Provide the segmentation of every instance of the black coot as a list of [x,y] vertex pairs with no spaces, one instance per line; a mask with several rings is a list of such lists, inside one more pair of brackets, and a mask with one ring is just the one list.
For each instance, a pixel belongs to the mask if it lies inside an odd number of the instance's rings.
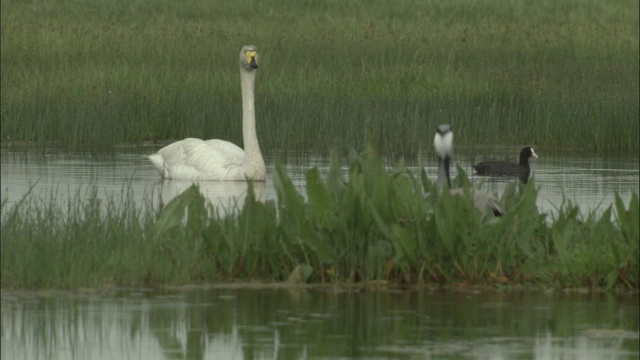
[[532,157],[539,158],[532,147],[525,147],[520,152],[519,159],[519,163],[514,163],[506,161],[491,161],[481,162],[473,166],[478,175],[493,175],[516,176],[520,177],[521,181],[527,183],[530,172],[529,158]]

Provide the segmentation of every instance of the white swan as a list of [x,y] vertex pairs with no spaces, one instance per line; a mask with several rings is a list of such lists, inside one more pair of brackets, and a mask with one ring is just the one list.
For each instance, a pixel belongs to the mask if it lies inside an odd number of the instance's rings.
[[147,157],[164,178],[184,180],[245,180],[264,181],[266,177],[266,167],[259,146],[256,134],[255,121],[254,93],[255,71],[258,67],[258,58],[256,46],[244,46],[239,54],[242,95],[243,119],[243,136],[244,150],[230,142],[222,140],[204,140],[189,138],[175,142],[162,148],[157,153]]
[[434,140],[434,147],[438,160],[439,168],[437,180],[437,185],[440,191],[447,187],[452,195],[460,196],[471,191],[474,201],[474,205],[478,211],[483,215],[488,208],[496,216],[501,216],[505,213],[500,206],[500,201],[493,196],[480,190],[474,189],[455,188],[451,189],[450,173],[449,169],[453,151],[453,132],[451,126],[447,124],[443,124],[438,127]]

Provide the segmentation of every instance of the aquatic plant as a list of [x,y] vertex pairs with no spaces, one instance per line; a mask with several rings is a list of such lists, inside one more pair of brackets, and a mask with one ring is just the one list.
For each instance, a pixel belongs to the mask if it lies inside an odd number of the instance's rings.
[[113,1],[93,3],[65,0],[55,4],[15,2],[2,3],[1,116],[2,142],[54,143],[72,147],[109,147],[120,143],[165,142],[186,137],[221,138],[241,144],[240,113],[236,58],[228,56],[249,39],[259,47],[264,71],[260,74],[257,123],[260,145],[275,152],[327,152],[332,148],[362,147],[360,132],[365,121],[372,122],[377,148],[384,154],[415,154],[432,147],[422,139],[438,124],[451,123],[456,127],[458,144],[534,145],[541,148],[580,148],[595,151],[635,153],[639,150],[638,2],[544,0],[533,3],[480,1],[470,4],[430,1],[327,2],[320,4],[290,0],[232,3],[197,0],[178,2],[161,0],[148,4]]
[[[244,204],[233,212],[221,213],[205,202],[197,187],[193,186],[164,206],[156,207],[151,200],[144,206],[138,206],[126,195],[122,201],[101,201],[92,187],[69,200],[66,210],[57,208],[56,201],[35,200],[28,196],[16,204],[2,203],[1,275],[3,288],[69,288],[106,286],[152,286],[246,280],[349,284],[363,283],[418,284],[468,284],[501,285],[528,284],[545,286],[638,289],[638,197],[635,193],[627,207],[616,197],[616,217],[611,217],[611,207],[598,216],[594,211],[583,217],[577,207],[569,205],[560,208],[556,217],[550,221],[536,209],[537,190],[534,182],[512,185],[502,194],[501,204],[506,213],[501,219],[478,213],[470,197],[438,193],[424,172],[414,175],[399,163],[391,170],[385,169],[378,154],[369,145],[363,153],[350,153],[348,177],[344,175],[338,157],[334,155],[329,173],[324,180],[315,167],[306,172],[306,199],[297,191],[281,165],[277,164],[274,178],[277,200],[258,201],[250,185]],[[456,187],[472,186],[461,169],[453,182]]]

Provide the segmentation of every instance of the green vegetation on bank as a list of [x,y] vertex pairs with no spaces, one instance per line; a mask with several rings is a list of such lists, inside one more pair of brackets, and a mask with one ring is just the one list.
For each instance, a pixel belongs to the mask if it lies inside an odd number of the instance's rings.
[[[501,202],[507,214],[500,218],[477,212],[470,196],[453,197],[447,192],[439,194],[424,173],[412,174],[400,164],[386,172],[379,157],[370,149],[359,155],[352,153],[346,180],[338,160],[333,160],[329,174],[323,180],[315,167],[306,172],[306,199],[300,195],[280,165],[274,175],[277,200],[257,201],[251,186],[245,203],[232,214],[222,214],[206,202],[196,187],[191,188],[164,206],[137,206],[132,200],[102,203],[94,190],[70,200],[66,209],[59,209],[56,201],[26,199],[14,205],[2,204],[1,283],[3,288],[65,288],[114,286],[154,286],[209,283],[240,280],[285,281],[338,284],[351,283],[434,284],[531,285],[535,286],[639,289],[639,217],[638,194],[633,194],[628,207],[616,196],[614,217],[611,206],[601,213],[580,214],[576,206],[563,206],[551,222],[535,208],[537,192],[533,181],[526,185],[513,185],[504,192]],[[454,186],[471,186],[461,168],[454,182]]]
[[592,151],[638,152],[639,106],[638,1],[569,0],[444,2],[440,1],[251,1],[159,0],[148,2],[67,0],[52,2],[6,0],[1,2],[1,124],[2,142],[56,143],[64,146],[105,147],[123,143],[161,142],[185,137],[222,138],[241,144],[241,109],[237,54],[243,44],[257,44],[262,59],[256,86],[258,135],[264,152],[297,151],[327,152],[331,148],[361,147],[363,125],[367,120],[373,127],[376,145],[383,154],[414,154],[430,147],[430,135],[437,124],[450,122],[456,129],[457,143],[472,146],[487,144],[519,145],[530,144],[542,148],[580,148]]

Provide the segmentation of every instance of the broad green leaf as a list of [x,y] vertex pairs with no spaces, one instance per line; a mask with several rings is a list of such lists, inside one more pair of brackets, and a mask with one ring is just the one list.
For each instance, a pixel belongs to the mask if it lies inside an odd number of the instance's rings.
[[281,210],[285,210],[290,214],[295,214],[302,215],[304,212],[304,200],[297,190],[288,176],[282,165],[279,161],[276,161],[276,170],[274,176],[274,185],[278,199],[278,205]]
[[157,239],[167,232],[181,225],[185,217],[185,212],[189,206],[194,208],[189,212],[196,214],[200,211],[207,211],[205,210],[198,210],[197,207],[204,207],[204,199],[200,193],[198,186],[194,184],[182,193],[169,202],[163,209],[159,217],[154,226],[154,238]]
[[306,172],[307,188],[307,192],[309,203],[314,214],[317,223],[322,226],[328,225],[332,228],[335,207],[332,199],[320,176],[319,170],[315,167]]
[[458,165],[456,165],[457,174],[459,174],[453,180],[451,185],[453,189],[458,188],[468,188],[473,186],[468,177],[465,171]]
[[[392,236],[391,240],[394,248],[398,249],[402,249],[402,253],[403,257],[409,261],[409,264],[415,264],[416,257],[417,255],[416,251],[417,249],[416,238],[411,232],[397,224],[393,222],[390,226]],[[399,261],[398,261],[400,266],[404,265]]]
[[302,226],[300,234],[300,238],[307,248],[311,249],[317,256],[320,261],[329,264],[335,260],[335,251],[324,236],[315,231],[313,225],[306,221]]
[[637,192],[633,193],[630,201],[628,210],[626,209],[622,200],[617,192],[615,194],[615,203],[619,226],[624,236],[630,243],[639,241],[640,235],[640,223],[639,212],[640,212]]
[[339,156],[337,152],[333,151],[331,153],[330,167],[327,175],[326,184],[327,189],[335,202],[342,197],[345,189],[345,181],[343,175]]

